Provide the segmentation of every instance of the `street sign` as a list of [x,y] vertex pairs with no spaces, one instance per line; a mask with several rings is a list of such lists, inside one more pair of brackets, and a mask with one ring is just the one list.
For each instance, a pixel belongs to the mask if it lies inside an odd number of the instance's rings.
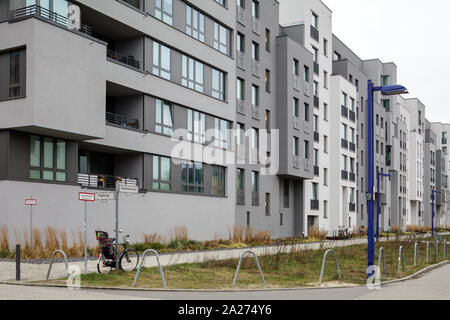
[[96,193],[96,200],[101,201],[110,201],[115,200],[115,194],[112,192],[100,192]]
[[139,187],[137,186],[133,186],[121,184],[119,184],[119,192],[123,193],[138,194],[139,192]]
[[92,193],[86,193],[80,192],[79,195],[79,199],[80,201],[91,202],[95,202],[95,199],[96,195]]
[[28,206],[36,206],[37,204],[37,200],[35,199],[25,199],[25,205]]

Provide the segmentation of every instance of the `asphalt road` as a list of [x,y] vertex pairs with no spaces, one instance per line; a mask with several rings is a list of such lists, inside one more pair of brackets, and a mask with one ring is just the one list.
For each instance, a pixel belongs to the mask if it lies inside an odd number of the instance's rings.
[[30,300],[118,300],[142,299],[161,300],[276,300],[400,300],[450,300],[450,263],[415,279],[383,286],[380,290],[370,290],[364,287],[348,288],[293,290],[238,292],[189,292],[149,291],[125,291],[103,290],[71,290],[64,288],[33,287],[9,285],[0,285],[0,299],[15,300],[19,299]]

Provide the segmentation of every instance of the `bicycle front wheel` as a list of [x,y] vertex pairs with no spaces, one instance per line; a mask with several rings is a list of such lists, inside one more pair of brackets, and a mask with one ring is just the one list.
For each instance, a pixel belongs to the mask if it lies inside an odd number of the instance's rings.
[[120,258],[120,269],[125,272],[131,272],[136,270],[138,266],[139,262],[139,254],[137,250],[128,250],[123,252]]
[[102,254],[100,258],[98,259],[97,264],[97,269],[99,274],[108,274],[111,270],[112,269],[109,265],[108,267],[108,262],[103,254]]

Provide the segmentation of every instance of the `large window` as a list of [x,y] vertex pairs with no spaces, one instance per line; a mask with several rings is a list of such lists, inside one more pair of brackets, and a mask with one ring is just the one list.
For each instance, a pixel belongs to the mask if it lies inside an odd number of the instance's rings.
[[204,193],[204,165],[200,163],[188,162],[182,162],[182,189],[184,192],[195,193]]
[[188,140],[191,141],[204,144],[206,141],[206,115],[202,113],[188,109],[188,117],[187,121],[188,135]]
[[9,58],[10,62],[9,93],[9,98],[13,98],[18,97],[21,95],[20,74],[20,51],[14,51],[10,53],[10,57]]
[[155,0],[155,17],[171,25],[173,24],[173,5],[172,0]]
[[172,107],[170,103],[164,102],[156,98],[156,109],[155,130],[156,132],[162,134],[169,136],[173,136],[173,116]]
[[199,40],[203,42],[205,41],[205,18],[203,14],[202,14],[197,10],[192,8],[191,6],[187,5],[186,8],[186,33],[194,38]]
[[228,38],[227,40],[228,31],[226,28],[216,22],[214,22],[214,48],[219,51],[225,54],[229,53],[228,52]]
[[33,179],[51,181],[65,182],[67,179],[66,166],[67,168],[66,159],[66,142],[63,140],[46,137],[42,137],[33,135],[30,138],[30,166],[29,177]]
[[157,156],[153,156],[153,164],[152,187],[153,190],[170,191],[171,189],[171,159],[169,158]]
[[153,41],[153,65],[152,72],[153,74],[164,78],[170,80],[171,76],[170,74],[171,68],[171,50],[167,47],[158,43],[159,42]]
[[212,173],[211,190],[211,194],[214,195],[221,196],[225,196],[225,169],[224,167],[212,166]]
[[190,88],[200,92],[204,92],[204,65],[201,63],[187,56],[183,55],[182,58],[182,85]]

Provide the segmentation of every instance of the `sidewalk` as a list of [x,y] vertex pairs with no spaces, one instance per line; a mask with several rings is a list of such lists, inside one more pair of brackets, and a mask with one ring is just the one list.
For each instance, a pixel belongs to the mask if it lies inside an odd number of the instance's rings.
[[[350,240],[346,240],[330,241],[292,245],[263,247],[235,249],[228,249],[216,251],[192,252],[185,253],[165,254],[160,254],[160,262],[163,267],[179,264],[192,263],[199,263],[213,259],[218,260],[237,259],[245,250],[252,250],[259,256],[267,254],[274,254],[281,251],[288,252],[293,248],[299,250],[317,250],[321,248],[335,248],[367,243],[367,239],[354,239]],[[21,263],[21,277],[22,281],[38,281],[45,280],[49,267],[49,262],[40,264],[26,263]],[[15,281],[16,271],[15,261],[4,261],[0,263],[0,281],[4,282]],[[53,264],[50,279],[58,279],[66,277],[65,262],[58,261]],[[144,267],[157,267],[156,259],[152,255],[148,255],[145,260]],[[88,273],[93,273],[97,272],[97,262],[94,260],[88,260]],[[82,272],[84,271],[84,261],[78,261],[74,262],[69,262],[69,266],[74,265],[79,267]],[[379,240],[382,241],[387,241],[387,237]]]

